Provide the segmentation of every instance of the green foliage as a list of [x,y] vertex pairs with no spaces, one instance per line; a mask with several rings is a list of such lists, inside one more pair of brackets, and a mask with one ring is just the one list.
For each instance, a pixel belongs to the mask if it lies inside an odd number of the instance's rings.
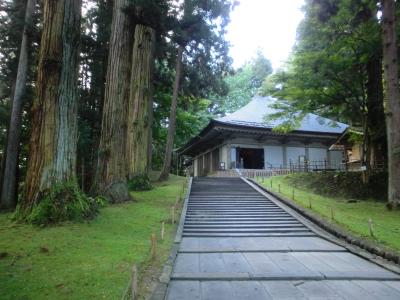
[[349,133],[349,141],[354,143],[355,144],[361,144],[363,139],[363,137],[362,133],[354,130],[350,130]]
[[172,18],[168,15],[169,5],[169,0],[130,0],[126,12],[132,17],[135,24],[140,24],[151,27],[158,31],[163,31],[167,30],[170,25],[169,23],[172,22]]
[[99,208],[105,205],[105,200],[99,197],[92,198],[81,192],[76,182],[71,180],[70,182],[56,183],[50,189],[43,191],[38,202],[33,207],[29,214],[25,214],[24,210],[18,208],[15,215],[16,219],[23,220],[29,223],[42,226],[59,223],[67,221],[81,221],[95,217],[99,211]]
[[[224,29],[229,19],[229,14],[233,1],[185,0],[170,6],[170,13],[174,18],[174,22],[167,24],[171,28],[166,34],[168,41],[163,35],[159,38],[156,51],[154,102],[153,147],[152,168],[159,169],[163,164],[173,84],[175,73],[177,45],[182,44],[186,46],[183,56],[182,77],[180,83],[174,142],[174,148],[179,148],[199,132],[215,114],[220,112],[220,100],[227,92],[227,87],[223,77],[230,69],[231,60],[228,56],[228,44],[224,37],[225,33]],[[172,167],[177,166],[174,161]]]
[[137,175],[128,181],[128,186],[129,190],[134,191],[142,191],[151,190],[153,187],[150,180],[149,176],[147,174],[143,174],[141,175]]
[[298,28],[298,38],[287,68],[279,71],[264,81],[262,88],[262,94],[275,96],[280,100],[279,107],[282,111],[288,113],[288,118],[295,111],[311,112],[355,125],[360,124],[365,121],[367,110],[368,65],[381,52],[379,23],[376,17],[376,1],[364,1],[342,0],[334,3],[330,1],[307,1],[304,7],[305,17]]
[[291,128],[296,129],[296,114],[312,113],[362,129],[362,145],[361,160],[364,165],[369,166],[372,160],[386,160],[386,129],[384,120],[383,98],[381,25],[378,19],[378,11],[377,2],[372,0],[363,1],[353,0],[327,1],[329,0],[317,1],[307,0],[303,8],[305,15],[297,30],[297,41],[293,49],[293,53],[285,69],[280,70],[265,80],[261,89],[262,95],[271,95],[279,99],[274,108],[279,112],[268,117],[271,119],[282,118],[287,120],[284,130]]
[[222,113],[231,113],[247,104],[257,94],[262,83],[272,72],[272,67],[270,61],[264,57],[261,51],[258,51],[256,56],[233,74],[226,77],[225,81],[228,87],[228,91],[227,95],[219,99]]
[[[230,69],[231,60],[228,55],[229,47],[224,35],[233,1],[205,0],[190,0],[177,2],[166,0],[131,0],[125,10],[132,18],[133,23],[142,23],[152,26],[156,29],[156,35],[154,80],[155,84],[154,91],[153,156],[153,167],[157,169],[162,165],[175,70],[175,62],[177,43],[183,39],[187,42],[184,58],[183,77],[182,75],[177,118],[176,142],[173,148],[178,148],[190,138],[198,133],[218,109],[218,105],[214,97],[221,97],[227,93],[227,87],[223,77]],[[83,185],[83,191],[89,191],[93,183],[98,155],[98,150],[101,128],[101,119],[107,66],[111,24],[113,11],[113,1],[95,0],[83,3],[82,25],[80,45],[80,59],[78,88],[80,96],[77,113],[78,121],[77,173],[79,183]],[[15,79],[24,13],[25,2],[21,0],[7,0],[2,7],[4,11],[0,14],[0,23],[5,25],[0,27],[0,159],[3,152],[9,119],[11,90]],[[24,179],[32,117],[30,113],[37,68],[37,55],[40,44],[40,33],[43,4],[38,3],[35,10],[34,22],[29,43],[30,50],[28,82],[24,101],[20,158],[18,174],[20,183]],[[193,11],[183,18],[185,11]]]

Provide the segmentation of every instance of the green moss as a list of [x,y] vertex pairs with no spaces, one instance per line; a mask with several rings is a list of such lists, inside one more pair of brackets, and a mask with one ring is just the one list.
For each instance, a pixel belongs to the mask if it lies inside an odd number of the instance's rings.
[[152,189],[152,185],[149,176],[146,174],[141,174],[143,175],[138,175],[134,177],[130,180],[128,182],[128,186],[129,190],[134,191],[141,191],[150,190]]
[[40,200],[35,204],[31,210],[23,210],[19,207],[16,212],[15,217],[18,220],[22,220],[32,224],[44,226],[44,225],[55,224],[67,221],[80,221],[93,218],[98,212],[100,207],[104,206],[105,202],[102,198],[98,197],[93,198],[88,196],[80,190],[75,180],[71,181],[54,184],[50,189],[43,191],[39,197]]
[[[165,238],[163,242],[159,238],[161,221],[169,219],[170,210],[181,190],[184,178],[171,175],[170,180],[162,184],[155,183],[152,191],[131,192],[136,201],[110,205],[100,209],[99,215],[89,222],[77,223],[65,223],[60,226],[50,226],[42,228],[26,224],[16,224],[11,219],[11,214],[0,214],[0,253],[8,253],[5,257],[0,259],[0,299],[120,299],[129,284],[131,267],[134,262],[139,266],[139,281],[142,276],[144,267],[150,264],[160,268],[167,259],[174,237],[176,225],[165,223]],[[156,233],[158,238],[157,250],[158,258],[154,263],[149,259],[150,237],[151,233]]]

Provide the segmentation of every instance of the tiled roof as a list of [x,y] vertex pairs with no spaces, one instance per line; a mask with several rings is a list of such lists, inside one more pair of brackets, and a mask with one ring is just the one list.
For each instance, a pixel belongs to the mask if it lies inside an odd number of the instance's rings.
[[[286,119],[281,118],[266,122],[264,117],[272,114],[276,112],[276,110],[270,106],[277,100],[271,97],[265,97],[255,96],[250,103],[233,113],[218,119],[216,121],[228,124],[240,125],[244,126],[262,128],[273,128],[283,123]],[[299,127],[294,130],[301,131],[341,134],[348,126],[347,124],[336,122],[332,120],[309,113],[303,119]]]

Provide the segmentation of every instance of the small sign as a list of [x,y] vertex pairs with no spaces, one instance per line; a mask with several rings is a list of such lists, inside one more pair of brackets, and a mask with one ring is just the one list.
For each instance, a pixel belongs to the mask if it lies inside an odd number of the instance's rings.
[[367,169],[367,167],[365,166],[361,166],[360,170],[362,171],[366,171]]

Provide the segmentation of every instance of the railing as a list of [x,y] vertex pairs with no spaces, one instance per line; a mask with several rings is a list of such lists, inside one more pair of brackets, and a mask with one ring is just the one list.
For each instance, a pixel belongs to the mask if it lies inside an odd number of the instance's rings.
[[[359,161],[357,162],[353,162],[331,161],[330,162],[326,161],[307,161],[295,163],[290,162],[287,168],[280,168],[258,169],[249,169],[235,168],[224,170],[218,170],[207,176],[214,177],[246,177],[250,178],[261,177],[267,177],[285,175],[293,173],[304,172],[334,171],[362,171],[362,165]],[[384,163],[376,164],[374,169],[378,170],[383,169]]]
[[214,173],[209,175],[211,177],[246,177],[250,178],[261,177],[269,177],[273,176],[286,175],[292,173],[289,169],[267,169],[269,170],[261,169],[230,169],[226,170],[219,170]]
[[269,169],[265,170],[253,169],[241,169],[240,172],[241,173],[243,177],[253,178],[258,177],[268,177],[275,176],[286,175],[292,173],[290,170],[291,169]]
[[317,161],[312,161],[304,160],[306,161],[293,163],[294,162],[289,162],[289,169],[293,172],[299,172],[320,171],[329,171],[342,170],[346,170],[346,165],[344,162],[340,161],[329,161],[325,160]]

